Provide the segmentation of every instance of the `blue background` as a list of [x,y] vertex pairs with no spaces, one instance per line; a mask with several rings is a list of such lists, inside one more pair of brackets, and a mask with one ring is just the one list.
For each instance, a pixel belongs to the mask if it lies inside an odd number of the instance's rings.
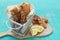
[[[6,25],[6,20],[8,20],[8,18],[6,14],[6,10],[7,6],[18,4],[25,2],[33,4],[35,9],[35,14],[39,15],[41,17],[45,17],[49,19],[49,23],[53,29],[53,33],[50,35],[45,37],[31,38],[23,39],[26,40],[60,40],[60,0],[0,0],[0,32],[4,32],[8,31],[8,29]],[[6,36],[1,38],[0,39],[1,40],[20,40],[11,36]]]

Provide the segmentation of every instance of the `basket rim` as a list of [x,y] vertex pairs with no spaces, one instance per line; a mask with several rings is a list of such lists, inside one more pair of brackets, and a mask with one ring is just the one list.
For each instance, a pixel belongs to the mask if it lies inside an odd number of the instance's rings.
[[[18,25],[22,26],[26,24],[25,23],[23,24],[17,22],[13,20],[12,21],[12,17],[7,18],[12,22],[17,24]],[[27,23],[29,19],[30,17],[36,15],[34,14],[33,14],[29,16],[29,18],[28,18],[26,23]]]

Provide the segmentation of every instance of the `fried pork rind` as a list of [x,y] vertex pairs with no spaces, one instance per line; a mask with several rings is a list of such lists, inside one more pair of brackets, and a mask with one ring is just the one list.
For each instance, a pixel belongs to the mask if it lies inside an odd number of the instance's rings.
[[[32,5],[26,3],[22,3],[21,5],[17,5],[12,7],[12,9],[11,8],[8,8],[9,10],[7,10],[7,14],[9,12],[11,13],[8,15],[9,16],[11,17],[12,16],[13,20],[19,23],[23,24],[26,23],[27,20],[27,17],[29,14],[30,13],[30,6]],[[10,15],[11,15],[11,16]]]
[[33,25],[36,24],[43,26],[45,28],[46,28],[48,21],[48,19],[44,18],[40,18],[39,16],[35,15],[32,22]]
[[20,4],[20,6],[25,13],[27,17],[28,13],[29,15],[30,9],[30,4],[23,3],[21,6]]

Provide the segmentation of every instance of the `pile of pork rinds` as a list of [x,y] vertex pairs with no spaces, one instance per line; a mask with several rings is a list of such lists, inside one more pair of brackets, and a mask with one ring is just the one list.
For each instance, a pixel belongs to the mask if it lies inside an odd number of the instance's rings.
[[[11,12],[13,20],[19,23],[23,24],[27,21],[27,17],[30,11],[30,6],[32,5],[24,3],[18,6],[20,8],[15,7],[11,10],[12,14]],[[37,24],[43,26],[45,29],[48,22],[48,19],[39,17],[38,15],[34,15],[34,17],[32,21],[32,22],[33,25]]]

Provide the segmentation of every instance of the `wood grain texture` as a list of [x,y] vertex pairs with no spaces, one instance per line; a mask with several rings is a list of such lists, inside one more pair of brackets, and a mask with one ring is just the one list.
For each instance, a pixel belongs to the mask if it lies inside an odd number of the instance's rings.
[[0,37],[2,37],[6,35],[10,35],[17,38],[24,38],[35,37],[47,36],[48,35],[51,33],[52,33],[53,30],[52,29],[48,24],[47,27],[42,33],[41,33],[35,36],[31,36],[29,32],[24,36],[23,37],[16,34],[10,30],[7,31],[9,32],[4,32],[0,33]]

